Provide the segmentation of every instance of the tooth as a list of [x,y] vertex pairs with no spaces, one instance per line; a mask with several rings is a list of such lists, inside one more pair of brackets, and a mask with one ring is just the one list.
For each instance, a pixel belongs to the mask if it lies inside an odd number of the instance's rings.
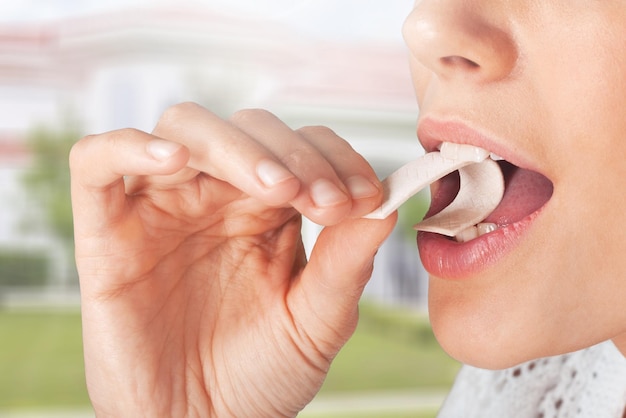
[[479,232],[477,227],[475,226],[471,226],[463,230],[458,234],[455,237],[456,241],[462,243],[467,242],[479,237]]
[[470,145],[445,142],[441,146],[441,155],[446,158],[457,160],[458,159],[476,162],[477,163],[481,162],[489,157],[489,152],[481,148]]
[[488,159],[479,164],[473,164],[459,169],[460,179],[460,190],[453,202],[439,213],[415,225],[415,230],[434,232],[453,237],[469,227],[483,221],[499,204],[504,193],[504,180],[499,165],[493,161]]
[[497,225],[494,223],[480,223],[477,225],[468,227],[455,236],[456,241],[462,243],[470,241],[486,234],[494,231],[497,229]]
[[455,236],[456,241],[462,243],[470,241],[486,234],[494,231],[497,229],[497,225],[494,223],[480,223],[477,225],[468,227]]
[[490,156],[491,159],[495,161],[502,161],[505,159],[494,153],[491,153]]
[[481,236],[494,231],[497,229],[497,225],[494,223],[479,223],[477,226],[478,235]]

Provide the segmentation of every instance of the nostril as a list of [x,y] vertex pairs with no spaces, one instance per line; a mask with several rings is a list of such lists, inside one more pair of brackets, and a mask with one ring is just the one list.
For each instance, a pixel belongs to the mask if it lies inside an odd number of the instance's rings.
[[452,56],[448,56],[442,57],[441,56],[440,61],[444,67],[456,67],[460,69],[471,70],[475,70],[481,67],[479,64],[467,58],[457,55]]

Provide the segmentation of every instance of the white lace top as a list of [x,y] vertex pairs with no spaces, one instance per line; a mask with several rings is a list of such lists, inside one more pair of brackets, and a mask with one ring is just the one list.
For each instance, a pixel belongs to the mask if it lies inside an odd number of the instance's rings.
[[514,368],[498,371],[483,370],[467,366],[463,367],[437,418],[621,418],[626,418],[626,359],[610,341],[584,350],[569,354],[532,361]]

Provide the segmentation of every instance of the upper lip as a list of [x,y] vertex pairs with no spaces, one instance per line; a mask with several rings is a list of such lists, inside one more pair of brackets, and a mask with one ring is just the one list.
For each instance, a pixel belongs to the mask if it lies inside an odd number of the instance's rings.
[[525,158],[519,153],[512,152],[510,148],[504,145],[502,140],[498,140],[495,135],[484,133],[480,130],[472,127],[466,122],[458,120],[438,120],[432,117],[425,117],[420,120],[417,132],[418,137],[426,152],[436,151],[438,146],[443,142],[448,142],[471,145],[482,148],[494,154],[519,167],[530,169],[534,171],[539,171],[531,161]]

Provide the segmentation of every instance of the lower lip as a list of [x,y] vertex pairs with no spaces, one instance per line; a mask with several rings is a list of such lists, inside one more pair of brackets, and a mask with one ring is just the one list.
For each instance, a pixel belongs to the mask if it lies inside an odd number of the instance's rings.
[[468,242],[460,243],[438,234],[423,232],[418,233],[417,242],[421,260],[424,267],[431,275],[442,279],[459,280],[467,279],[478,274],[499,262],[518,245],[522,238],[542,212],[543,208],[519,221],[503,227]]

